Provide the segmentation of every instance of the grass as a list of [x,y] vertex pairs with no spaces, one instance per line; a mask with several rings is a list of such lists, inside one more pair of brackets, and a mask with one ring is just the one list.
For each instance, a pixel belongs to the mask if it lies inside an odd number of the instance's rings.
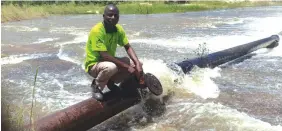
[[14,106],[10,104],[2,103],[1,106],[1,117],[2,121],[1,123],[2,127],[1,128],[2,130],[13,131],[17,131],[23,127],[24,123],[24,115],[25,109],[23,108],[17,107],[19,106]]
[[5,54],[1,54],[1,58],[8,57],[10,55]]
[[25,5],[21,7],[17,5],[4,5],[6,6],[1,6],[1,22],[14,21],[22,20],[26,19],[37,18],[45,17],[49,16],[49,13],[45,11],[42,7],[36,6],[31,7],[26,5]]
[[39,67],[37,67],[35,76],[34,81],[32,92],[32,102],[30,112],[30,125],[32,125],[32,130],[34,131],[35,130],[34,127],[33,110],[33,109],[35,105],[36,100],[35,97],[35,88],[37,77]]
[[[35,130],[33,125],[34,123],[34,119],[39,117],[39,114],[45,114],[43,111],[42,106],[35,106],[40,104],[38,103],[37,105],[35,97],[36,89],[36,82],[39,68],[37,67],[34,79],[34,81],[31,95],[32,99],[30,107],[27,106],[23,104],[17,105],[12,104],[7,102],[3,102],[3,99],[2,102],[1,113],[2,123],[1,121],[2,126],[2,130],[11,131],[26,130],[30,130],[28,129],[24,129],[24,125],[27,124],[27,117],[24,116],[30,116],[28,117],[29,121],[29,124],[32,125],[31,129],[29,129],[33,131]],[[23,103],[23,98],[21,103]],[[34,112],[36,111],[37,113]]]
[[[196,11],[209,10],[229,8],[247,7],[258,6],[282,5],[282,1],[272,2],[265,1],[251,2],[246,1],[242,2],[233,2],[211,1],[193,1],[188,4],[166,4],[163,2],[158,2],[153,2],[123,2],[118,4],[119,9],[121,14],[147,14],[168,13],[183,12]],[[47,4],[39,5],[25,4],[21,5],[13,4],[6,4],[1,6],[2,10],[1,11],[1,22],[16,21],[20,20],[37,18],[46,17],[53,15],[77,14],[102,14],[105,5],[101,4],[77,4],[73,2],[61,4]]]

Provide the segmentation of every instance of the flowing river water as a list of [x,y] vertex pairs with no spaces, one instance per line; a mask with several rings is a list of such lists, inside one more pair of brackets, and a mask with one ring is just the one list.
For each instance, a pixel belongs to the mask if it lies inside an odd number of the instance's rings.
[[[206,53],[211,53],[243,44],[276,34],[282,37],[282,6],[273,6],[271,7],[257,7],[195,12],[145,15],[121,15],[119,24],[123,25],[131,44],[143,63],[144,71],[152,73],[159,78],[163,86],[165,95],[172,91],[174,94],[165,104],[164,110],[161,114],[149,116],[144,111],[140,103],[90,130],[135,130],[140,131],[155,130],[228,131],[282,131],[282,45],[272,49],[261,49],[252,53],[252,57],[241,62],[229,63],[212,69],[206,68],[202,69],[194,68],[190,73],[185,75],[173,71],[167,65],[175,62],[179,62],[187,58],[197,57],[200,45],[206,49]],[[91,97],[90,86],[92,78],[84,72],[83,65],[85,44],[91,27],[102,20],[102,15],[67,15],[14,22],[2,23],[1,30],[1,52],[8,57],[1,57],[1,79],[2,101],[23,107],[30,107],[33,86],[36,68],[38,68],[35,96],[37,102],[36,106],[41,107],[35,112],[43,115],[64,108]],[[125,55],[124,48],[118,48],[117,56]]]

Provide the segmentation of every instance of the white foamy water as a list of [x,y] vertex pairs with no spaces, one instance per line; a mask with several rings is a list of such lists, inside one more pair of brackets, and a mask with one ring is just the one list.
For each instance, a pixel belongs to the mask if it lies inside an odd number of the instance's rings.
[[264,37],[268,35],[272,35],[277,34],[282,31],[282,17],[280,16],[276,16],[278,17],[273,17],[257,18],[253,18],[251,23],[250,21],[250,23],[246,25],[246,27],[249,31],[248,30],[249,34],[250,34],[254,36]]
[[[37,93],[40,94],[44,94],[43,96],[39,96],[38,94],[38,102],[46,104],[46,108],[53,111],[60,109],[62,109],[75,104],[79,102],[89,98],[91,97],[91,93],[90,92],[84,93],[73,93],[69,92],[67,88],[65,90],[63,84],[61,84],[61,88],[58,90],[52,91],[52,92],[44,90],[38,90]],[[53,84],[60,84],[60,83],[53,82],[55,83]],[[49,97],[46,96],[48,95]]]
[[282,57],[282,46],[280,45],[272,49],[261,49],[254,52],[258,54],[256,57]]
[[28,32],[39,31],[39,28],[35,27],[23,26],[16,26],[12,25],[14,26],[10,25],[5,25],[1,27],[4,27],[5,30],[15,30],[17,32]]
[[82,59],[76,58],[78,57],[82,57],[84,56],[79,56],[75,57],[71,56],[67,53],[65,52],[64,47],[72,44],[85,43],[85,45],[88,38],[88,29],[87,32],[84,28],[68,27],[64,27],[62,28],[55,28],[50,30],[50,32],[62,32],[68,34],[74,35],[74,39],[69,41],[61,42],[59,42],[55,43],[55,46],[59,46],[60,47],[59,52],[57,55],[59,58],[59,59],[71,62],[79,65],[82,64]]
[[[211,17],[209,18],[208,16],[206,19],[205,17],[205,22],[195,23],[197,24],[192,25],[193,30],[194,29],[199,28],[208,28],[206,29],[213,28],[217,28],[221,26],[222,25],[226,25],[224,24],[231,25],[240,24],[244,23],[245,19],[243,18],[233,17],[235,18],[223,18],[219,17],[215,18]],[[187,24],[188,28],[190,25],[188,26]],[[211,20],[213,21],[210,21]]]
[[60,50],[59,48],[59,53],[56,55],[60,58],[59,59],[71,62],[79,65],[83,63],[79,60],[74,58],[75,57],[71,57],[66,53],[64,53],[63,46],[61,46]]
[[183,83],[180,84],[178,88],[184,88],[187,92],[196,94],[197,95],[204,99],[211,98],[217,98],[219,95],[220,91],[218,87],[211,78],[221,77],[220,72],[219,74],[220,68],[208,69],[210,68],[200,68],[194,67],[193,70],[191,70],[190,74],[186,74],[183,79]]
[[244,19],[237,18],[233,18],[233,19],[226,22],[224,23],[231,25],[244,23]]
[[[41,102],[39,103],[44,104],[44,108],[49,110],[50,111],[54,111],[60,109],[65,108],[72,105],[84,100],[90,97],[91,96],[91,92],[85,92],[87,93],[82,92],[78,92],[76,93],[70,92],[70,88],[72,88],[67,84],[70,82],[77,81],[81,81],[74,84],[78,88],[80,87],[78,86],[89,85],[91,81],[86,81],[86,78],[82,76],[72,77],[70,78],[73,78],[68,80],[70,81],[62,80],[61,80],[63,76],[47,72],[38,73],[36,85],[37,86],[35,94],[36,101]],[[69,77],[67,72],[65,77]],[[28,99],[29,102],[32,99]],[[71,80],[74,79],[76,80]]]
[[162,38],[164,39],[158,38],[149,38],[147,39],[134,39],[130,40],[130,42],[135,43],[139,43],[152,45],[156,45],[163,46],[169,48],[187,48],[187,46],[189,46],[193,45],[193,44],[186,41],[188,39],[192,39],[190,38],[182,38],[184,39],[178,38],[172,39],[168,39]]
[[63,42],[59,42],[55,44],[58,46],[70,44],[74,44],[84,42],[86,42],[88,37],[89,29],[80,28],[74,27],[62,27],[60,28],[56,27],[51,29],[50,30],[51,33],[55,32],[53,33],[58,33],[69,34],[74,36],[74,39],[67,41]]
[[[164,114],[164,116],[160,118],[162,120],[152,124],[141,129],[133,128],[138,131],[157,130],[196,130],[200,129],[207,130],[238,131],[282,131],[282,126],[273,126],[270,124],[254,118],[248,115],[247,114],[225,106],[218,103],[194,103],[177,101],[167,106],[168,113]],[[162,119],[164,118],[170,118],[168,119]]]
[[88,38],[88,32],[81,31],[79,32],[73,32],[67,33],[73,35],[74,35],[74,39],[69,41],[61,42],[55,44],[57,45],[66,45],[71,44],[82,43],[86,43],[86,42]]
[[[168,48],[168,50],[173,50],[181,53],[185,53],[184,49],[188,49],[187,52],[191,50],[191,49],[196,51],[199,46],[204,44],[206,45],[204,48],[208,49],[209,53],[211,53],[222,50],[227,49],[244,44],[268,37],[275,34],[268,33],[270,34],[268,35],[258,35],[258,36],[246,34],[244,35],[220,35],[216,36],[196,37],[191,37],[193,38],[187,37],[179,37],[171,39],[163,39],[159,38],[147,39],[134,39],[130,41],[134,43],[139,43],[151,45],[155,45],[162,46]],[[280,55],[281,53],[281,46],[274,48],[271,54],[275,56],[276,55]],[[280,38],[281,40],[281,35]]]
[[280,35],[279,34],[280,42],[279,40],[279,45],[277,47],[270,49],[265,49],[267,48],[260,49],[254,52],[258,54],[259,55],[255,57],[282,57],[282,49],[281,40],[282,36]]
[[168,93],[169,89],[171,91],[176,91],[176,92],[180,89],[184,89],[188,95],[188,93],[190,93],[194,94],[203,98],[203,99],[212,98],[217,98],[220,92],[217,85],[214,82],[211,78],[220,77],[219,70],[221,69],[217,68],[213,69],[203,68],[204,69],[194,68],[191,72],[191,74],[185,74],[183,77],[183,74],[179,74],[170,69],[162,60],[141,59],[143,63],[144,73],[149,73],[147,72],[154,74],[161,82],[164,89],[164,95]]
[[[223,105],[212,101],[222,102],[220,94],[228,94],[225,89],[235,86],[241,86],[230,95],[241,96],[241,89],[248,91],[248,87],[252,87],[254,82],[244,81],[249,76],[242,72],[232,74],[227,78],[222,74],[234,71],[232,68],[222,68],[222,73],[220,68],[211,69],[205,68],[204,69],[194,68],[189,74],[177,73],[170,69],[164,61],[169,60],[183,60],[179,57],[185,57],[185,53],[189,54],[198,48],[200,44],[206,43],[206,47],[211,53],[250,42],[276,34],[282,31],[281,26],[281,13],[276,16],[269,12],[269,17],[260,16],[251,9],[247,8],[243,15],[237,14],[236,9],[231,11],[226,10],[217,12],[218,11],[194,12],[188,13],[183,15],[165,14],[175,21],[169,22],[165,20],[171,20],[159,15],[138,15],[138,17],[127,15],[124,22],[125,29],[132,30],[128,34],[130,43],[144,44],[146,46],[141,45],[142,49],[137,45],[137,53],[145,53],[150,52],[147,54],[142,54],[143,67],[145,72],[150,72],[159,78],[163,86],[165,96],[170,90],[180,94],[172,97],[172,103],[167,103],[167,111],[159,118],[153,118],[155,121],[141,128],[127,127],[134,130],[219,130],[226,131],[230,130],[241,131],[281,131],[281,126],[272,125],[266,122],[281,124],[281,120],[274,120],[281,118],[281,115],[276,118],[271,119],[271,114],[256,114],[263,110],[259,108],[254,109],[250,108],[251,112],[240,112],[245,103],[243,98],[233,103]],[[83,56],[81,46],[86,43],[89,31],[93,24],[80,19],[76,21],[71,21],[63,24],[59,24],[60,27],[50,26],[49,32],[50,36],[45,35],[46,31],[42,34],[38,32],[38,39],[32,39],[30,43],[44,44],[55,41],[54,46],[60,48],[57,55],[61,60],[69,61],[76,64],[71,64],[66,67],[59,65],[58,70],[46,68],[45,72],[40,72],[38,75],[36,98],[41,104],[52,111],[66,107],[91,97],[89,86],[92,79],[85,74],[82,63]],[[270,63],[276,67],[269,67],[278,72],[278,78],[273,78],[279,80],[279,74],[282,70],[279,69],[279,60],[276,56],[281,57],[281,45],[271,50],[263,49],[256,51],[256,56],[252,57],[254,62],[262,62],[256,58],[261,56],[267,65]],[[6,79],[2,82],[7,85],[7,89],[17,89],[30,88],[32,85],[32,78],[28,78],[23,75],[23,80],[14,75],[9,73],[12,68],[4,66]],[[15,32],[24,31],[15,42],[21,44],[21,38],[33,38],[34,31],[40,31],[40,28],[32,27],[8,26],[1,28],[11,34]],[[8,64],[19,63],[26,60],[49,56],[44,54],[31,54],[33,55],[24,54],[22,55],[13,55],[1,59],[1,65]],[[267,85],[262,88],[269,88],[273,90],[282,88],[281,81],[273,83],[261,83]],[[68,16],[59,16],[51,22],[58,22]],[[58,33],[60,36],[60,42],[54,37],[52,33]],[[17,101],[23,98],[14,93],[13,98]],[[89,15],[78,17],[90,21]],[[238,17],[232,17],[226,16],[225,12],[230,13],[234,16],[238,15]],[[214,82],[214,78],[218,80],[223,79],[218,85]],[[17,68],[19,74],[27,71]],[[255,75],[260,72],[249,72],[249,75]],[[251,70],[255,67],[242,65]],[[248,9],[252,13],[257,15],[248,15]],[[153,47],[165,47],[157,50]],[[79,22],[83,22],[85,24],[73,24]],[[223,86],[223,90],[219,90],[219,86]],[[150,24],[154,24],[157,26],[146,26]],[[147,21],[140,22],[140,18]],[[238,79],[237,74],[240,78],[242,73],[242,79]],[[260,82],[257,88],[261,89]],[[197,18],[197,22],[191,20]],[[28,94],[28,102],[31,100]],[[280,109],[278,104],[276,111]],[[189,17],[187,20],[182,16]],[[269,109],[269,112],[276,109]],[[67,39],[63,39],[65,34]],[[258,66],[256,69],[263,68]],[[131,25],[140,25],[139,27]],[[159,26],[168,26],[163,28]],[[25,90],[25,93],[31,93]],[[158,16],[157,20],[154,16]]]
[[213,36],[199,37],[179,37],[171,39],[160,39],[162,38],[156,39],[157,38],[149,39],[135,39],[131,40],[131,42],[138,43],[153,45],[157,45],[165,47],[169,49],[177,51],[181,53],[183,53],[183,50],[174,50],[177,49],[190,49],[195,50],[199,47],[200,43],[201,45],[205,43],[206,45],[205,49],[206,48],[211,52],[219,51],[222,50],[226,49],[250,42],[257,40],[257,37],[253,38],[253,39],[248,36],[232,35],[234,36],[226,35],[219,36],[221,35],[217,36]]
[[82,28],[71,26],[67,27],[55,27],[50,29],[49,32],[54,33],[52,32],[59,33],[68,33],[77,34],[75,33],[80,32],[84,30],[90,30],[88,29]]
[[[227,34],[223,34],[215,36],[207,35],[203,37],[197,37],[181,36],[176,36],[178,37],[168,39],[164,38],[159,38],[133,39],[129,42],[138,43],[162,46],[167,48],[170,50],[174,50],[181,53],[186,53],[181,50],[176,49],[190,49],[194,50],[198,48],[200,44],[206,43],[206,47],[210,52],[210,53],[226,49],[240,45],[244,44],[274,35],[279,34],[282,30],[282,17],[278,16],[277,17],[255,18],[240,18],[229,20],[225,22],[220,22],[223,23],[232,25],[244,23],[244,21],[251,21],[242,25],[241,29],[249,30],[242,34],[241,32],[233,35]],[[281,49],[277,48],[270,54],[275,55],[279,55]],[[202,23],[198,23],[201,25]]]
[[208,22],[206,23],[199,23],[191,25],[187,23],[186,25],[183,25],[183,28],[189,27],[193,29],[197,29],[198,28],[199,29],[200,28],[204,29],[203,28],[209,29],[207,28],[217,28],[216,25],[216,23],[212,23]]
[[52,54],[42,53],[40,54],[26,54],[16,55],[12,55],[7,57],[1,58],[1,65],[10,64],[16,64],[22,62],[26,60],[35,59],[39,58],[48,57],[52,56]]
[[160,60],[155,60],[143,58],[139,59],[143,62],[143,67],[144,73],[151,73],[157,77],[160,81],[162,85],[164,90],[164,94],[167,94],[169,90],[174,90],[172,89],[176,87],[175,86],[174,80],[178,78],[179,76],[169,68],[167,66],[163,61],[159,59]]
[[54,41],[60,39],[58,38],[41,38],[36,41],[32,43],[34,44],[38,44],[46,42]]

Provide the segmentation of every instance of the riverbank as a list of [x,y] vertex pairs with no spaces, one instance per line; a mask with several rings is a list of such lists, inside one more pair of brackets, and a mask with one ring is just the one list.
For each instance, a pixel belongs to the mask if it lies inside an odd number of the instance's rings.
[[[105,4],[97,3],[73,2],[56,3],[36,4],[31,4],[27,2],[21,4],[15,3],[1,5],[2,10],[1,11],[1,23],[12,21],[16,21],[28,19],[47,17],[51,15],[79,14],[102,14]],[[282,5],[282,1],[273,2],[267,1],[256,1],[250,2],[252,1],[236,2],[223,2],[219,1],[215,2],[209,1],[206,2],[202,1],[193,1],[188,3],[182,4],[158,2],[126,2],[118,3],[117,5],[119,8],[121,14],[147,14],[168,13],[196,11],[210,10],[232,8],[244,7],[265,6],[278,5]]]

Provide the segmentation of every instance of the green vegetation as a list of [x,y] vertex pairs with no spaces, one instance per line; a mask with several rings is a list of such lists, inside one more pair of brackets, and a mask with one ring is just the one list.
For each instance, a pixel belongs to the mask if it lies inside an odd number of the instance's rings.
[[5,54],[1,54],[1,58],[8,57],[10,55]]
[[[8,1],[2,2],[1,9],[2,7],[1,14],[2,12],[1,18],[1,22],[13,21],[43,17],[46,17],[52,15],[77,14],[99,14],[103,13],[104,6],[111,2],[109,1],[64,1]],[[208,10],[228,8],[246,7],[257,6],[282,5],[282,2],[266,2],[268,1],[250,2],[247,1],[243,2],[228,2],[214,1],[216,2],[208,1],[197,1],[187,2],[184,4],[180,4],[172,2],[156,1],[152,2],[114,2],[120,9],[121,14],[148,14],[165,13],[182,12],[195,11]]]
[[26,111],[25,109],[20,107],[22,105],[16,106],[10,104],[4,103],[2,101],[1,110],[1,115],[2,123],[1,121],[2,128],[1,126],[2,130],[14,131],[12,130],[17,131],[23,127],[24,123],[24,114]]
[[36,101],[35,96],[35,87],[37,78],[38,72],[39,67],[37,67],[35,76],[33,85],[32,94],[32,100],[30,112],[30,125],[32,125],[32,130],[34,131],[35,130],[34,125],[34,121],[33,117],[34,113],[33,112],[35,105]]
[[210,51],[209,50],[207,47],[207,44],[205,43],[201,44],[199,44],[198,47],[194,52],[195,53],[197,57],[201,57],[202,58],[209,54]]
[[[37,68],[36,71],[34,79],[33,86],[31,93],[32,98],[30,106],[29,104],[23,104],[24,102],[23,103],[24,97],[22,100],[19,105],[17,105],[10,103],[6,100],[4,100],[2,99],[1,105],[2,104],[1,108],[2,130],[10,131],[27,130],[34,130],[34,128],[32,125],[30,129],[26,128],[25,130],[24,125],[28,124],[33,125],[34,121],[34,119],[37,119],[42,116],[47,114],[46,110],[43,110],[43,105],[42,105],[35,100],[36,86],[36,82],[39,68]],[[3,97],[9,97],[5,95],[8,93],[6,89],[2,90],[2,94],[4,92],[5,96]],[[29,119],[29,123],[28,121]]]

